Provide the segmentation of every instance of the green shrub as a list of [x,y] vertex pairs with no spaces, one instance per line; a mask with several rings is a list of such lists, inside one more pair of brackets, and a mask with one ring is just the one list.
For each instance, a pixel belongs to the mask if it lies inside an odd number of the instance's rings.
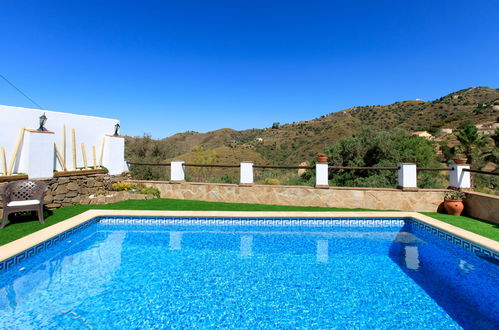
[[465,198],[465,194],[463,192],[457,191],[449,191],[444,193],[444,199],[449,200],[462,200]]
[[136,189],[136,186],[133,184],[129,182],[122,181],[120,182],[119,182],[112,184],[112,188],[117,191],[126,191],[134,189]]
[[220,178],[220,182],[223,183],[234,184],[238,183],[238,180],[235,178],[227,174],[225,174]]
[[285,185],[298,186],[313,186],[314,182],[313,182],[310,180],[306,180],[303,176],[299,176],[295,175],[296,176],[291,176],[286,178],[286,179],[281,183]]
[[96,195],[106,195],[106,191],[102,189],[98,189],[100,190],[97,190]]
[[275,178],[265,178],[265,184],[272,185],[278,185],[280,184],[280,180]]
[[160,192],[157,188],[149,187],[145,187],[141,189],[137,192],[141,194],[152,195],[156,197],[160,197]]

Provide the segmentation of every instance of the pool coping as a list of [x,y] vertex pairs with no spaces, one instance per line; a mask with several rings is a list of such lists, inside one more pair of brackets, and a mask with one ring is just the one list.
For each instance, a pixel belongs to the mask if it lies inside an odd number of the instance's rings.
[[499,254],[499,242],[468,231],[422,214],[415,212],[299,212],[288,212],[266,211],[249,212],[221,211],[157,211],[135,210],[99,210],[95,209],[87,211],[11,242],[0,247],[0,262],[7,260],[60,234],[78,226],[97,217],[127,216],[164,217],[230,217],[253,218],[316,218],[320,217],[325,218],[413,218],[423,223],[436,228]]

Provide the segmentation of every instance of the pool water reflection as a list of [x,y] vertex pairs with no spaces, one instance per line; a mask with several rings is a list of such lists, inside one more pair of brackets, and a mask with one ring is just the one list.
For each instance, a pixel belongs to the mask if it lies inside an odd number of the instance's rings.
[[186,226],[121,225],[97,223],[13,269],[0,274],[0,327],[27,328],[54,327],[78,327],[97,328],[173,326],[230,327],[318,327],[322,328],[341,327],[436,327],[493,328],[499,317],[497,311],[491,308],[499,299],[497,266],[461,249],[420,234],[409,225],[400,224],[387,227],[326,227]]

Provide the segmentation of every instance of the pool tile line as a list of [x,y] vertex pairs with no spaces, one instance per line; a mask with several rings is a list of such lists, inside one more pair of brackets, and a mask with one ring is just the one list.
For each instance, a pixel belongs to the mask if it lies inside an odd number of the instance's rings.
[[475,254],[480,255],[499,260],[499,254],[493,251],[478,245],[439,229],[425,223],[421,222],[416,219],[411,218],[407,218],[407,223],[412,226],[434,236],[447,241],[451,243],[459,246]]
[[96,217],[89,220],[57,235],[24,251],[12,257],[0,262],[0,272],[4,271],[13,267],[22,262],[23,260],[33,256],[66,239],[74,234],[79,232],[100,221],[100,217]]
[[[55,244],[95,223],[100,222],[104,224],[121,224],[128,223],[148,225],[152,224],[156,225],[165,221],[175,225],[183,224],[206,225],[214,222],[220,225],[238,225],[245,224],[265,226],[293,226],[333,226],[372,227],[401,226],[406,222],[429,233],[459,246],[471,252],[499,260],[499,243],[478,235],[414,212],[316,212],[312,214],[305,212],[229,212],[169,211],[128,211],[90,210],[72,218],[46,228],[42,230],[0,247],[0,272],[7,270],[20,263],[25,259],[41,252]],[[445,230],[456,231],[456,236]],[[479,245],[484,241],[485,246]],[[443,227],[441,230],[435,226]],[[473,241],[480,243],[475,245]],[[489,250],[486,246],[491,246]]]
[[499,254],[493,251],[472,243],[466,240],[409,217],[397,218],[381,218],[377,219],[361,218],[335,218],[335,219],[319,217],[315,218],[278,218],[272,219],[256,218],[233,218],[211,217],[123,217],[103,217],[100,222],[102,224],[123,224],[146,225],[187,225],[234,226],[242,225],[255,226],[307,226],[330,227],[338,226],[345,227],[386,227],[401,226],[406,223],[423,230],[428,233],[450,242],[476,254],[482,255],[499,260]]
[[103,217],[100,222],[102,224],[123,224],[146,225],[177,225],[194,226],[199,225],[222,226],[239,226],[243,225],[248,226],[307,226],[330,227],[334,226],[349,227],[387,227],[400,226],[404,225],[405,218],[388,218],[372,219],[364,218],[360,219],[338,218],[283,218],[267,219],[263,218],[213,217],[198,217],[194,218],[190,217]]

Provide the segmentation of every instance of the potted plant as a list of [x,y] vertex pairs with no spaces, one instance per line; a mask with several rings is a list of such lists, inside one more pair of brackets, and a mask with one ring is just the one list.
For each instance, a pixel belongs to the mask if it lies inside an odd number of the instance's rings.
[[455,158],[453,158],[454,163],[457,164],[466,164],[468,163],[468,159],[467,157],[459,156]]
[[463,199],[465,198],[465,194],[463,192],[457,191],[449,191],[444,193],[444,207],[447,213],[451,215],[458,216],[460,216],[464,208]]
[[318,163],[327,163],[328,161],[328,156],[327,158],[326,154],[322,153],[317,153],[316,155],[316,159]]
[[462,145],[458,145],[453,147],[452,147],[454,155],[453,153],[452,157],[451,157],[455,165],[456,164],[467,164],[468,162],[468,157]]

